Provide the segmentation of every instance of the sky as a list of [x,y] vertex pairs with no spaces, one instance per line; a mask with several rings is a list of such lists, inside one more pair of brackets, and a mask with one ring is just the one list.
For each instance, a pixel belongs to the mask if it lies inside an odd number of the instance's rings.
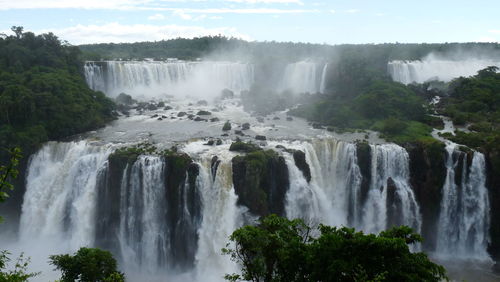
[[454,0],[294,0],[87,0],[83,1],[67,0],[0,0],[0,32],[10,33],[10,26],[23,26],[26,31],[40,32],[53,32],[62,39],[76,45],[90,43],[153,41],[181,37],[190,38],[194,37],[219,34],[254,41],[306,42],[324,44],[365,43],[409,43],[476,42],[500,42],[500,0],[478,0],[474,1]]

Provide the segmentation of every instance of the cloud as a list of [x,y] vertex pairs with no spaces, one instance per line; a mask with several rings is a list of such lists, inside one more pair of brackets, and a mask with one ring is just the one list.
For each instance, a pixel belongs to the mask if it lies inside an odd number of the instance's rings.
[[358,9],[351,9],[344,11],[347,13],[351,13],[351,14],[360,12],[360,10]]
[[500,34],[500,29],[496,30],[494,29],[487,31],[490,33],[496,34]]
[[156,14],[154,15],[150,16],[149,15],[148,20],[161,20],[165,19],[165,16],[162,14]]
[[293,4],[304,5],[304,3],[302,1],[298,0],[226,0],[224,1],[231,2],[241,3],[254,4],[261,4],[259,3],[266,4]]
[[[0,0],[0,10],[23,9],[101,9],[124,10],[138,9],[157,10],[170,9],[163,6],[163,2],[183,3],[196,2],[207,2],[207,0],[86,0],[84,1],[78,0]],[[228,2],[252,4],[294,4],[303,5],[302,0],[222,0],[219,2]]]
[[143,24],[125,25],[117,23],[110,23],[102,25],[78,25],[66,28],[35,31],[35,33],[48,32],[52,32],[58,36],[63,40],[66,40],[72,44],[101,43],[114,42],[112,43],[147,41],[155,41],[159,40],[177,38],[177,37],[190,38],[202,36],[207,36],[222,35],[239,38],[247,40],[252,40],[249,36],[241,33],[232,27],[207,28],[199,26],[163,25],[160,26]]
[[336,13],[336,11],[332,9],[331,8],[330,13],[332,13],[332,14]]
[[191,15],[187,14],[181,10],[177,10],[176,12],[175,10],[173,14],[179,17],[184,20],[191,20],[193,17]]

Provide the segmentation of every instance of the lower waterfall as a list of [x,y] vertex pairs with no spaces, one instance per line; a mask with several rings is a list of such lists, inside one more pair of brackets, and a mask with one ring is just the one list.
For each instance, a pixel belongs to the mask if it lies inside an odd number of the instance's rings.
[[487,188],[485,187],[486,177],[485,172],[486,171],[484,154],[478,152],[474,152],[469,167],[468,160],[471,156],[458,150],[457,144],[448,144],[446,148],[447,156],[446,162],[447,172],[445,183],[443,187],[443,195],[441,203],[441,213],[439,219],[438,242],[437,251],[440,255],[449,256],[473,257],[479,259],[487,260],[489,257],[486,250],[489,242],[489,201]]
[[[191,161],[179,170],[179,163],[167,156],[140,155],[134,160],[117,161],[110,156],[120,145],[105,145],[95,142],[82,141],[62,143],[49,142],[33,156],[29,165],[21,219],[19,244],[25,249],[34,245],[45,258],[52,254],[73,252],[83,246],[96,246],[112,251],[129,278],[135,280],[145,277],[152,281],[162,281],[167,277],[173,281],[222,281],[224,274],[237,272],[238,268],[228,257],[220,255],[231,233],[240,226],[254,222],[257,216],[250,213],[247,207],[238,205],[238,197],[234,190],[232,159],[241,153],[229,152],[229,142],[218,146],[205,146],[202,141],[187,142],[180,150],[188,154]],[[410,156],[404,148],[393,144],[374,145],[346,142],[328,138],[305,141],[270,141],[265,149],[273,149],[283,157],[288,169],[289,186],[284,199],[284,215],[290,218],[303,218],[307,223],[354,227],[365,232],[378,232],[395,225],[407,225],[419,232],[423,224],[420,207],[425,204],[417,201],[410,179]],[[488,259],[489,206],[485,170],[485,157],[479,152],[468,154],[458,151],[457,146],[447,145],[447,174],[442,193],[436,254]],[[295,151],[302,151],[310,171],[310,178],[294,157]],[[55,279],[50,272],[40,280]],[[280,151],[276,149],[277,144],[288,149]]]

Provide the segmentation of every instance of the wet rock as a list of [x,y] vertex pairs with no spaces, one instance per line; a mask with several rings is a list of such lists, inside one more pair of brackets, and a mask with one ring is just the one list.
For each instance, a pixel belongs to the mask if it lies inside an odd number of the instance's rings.
[[310,168],[307,162],[306,161],[306,156],[304,152],[300,150],[294,150],[293,152],[293,156],[295,164],[303,174],[308,183],[311,179],[311,173]]
[[157,114],[155,114],[150,117],[152,118],[156,118],[160,115]]
[[223,134],[221,134],[221,136],[226,137],[230,136],[226,133]]
[[188,117],[188,119],[193,120],[195,116],[196,115],[190,114],[186,117]]
[[317,123],[312,123],[312,127],[315,129],[324,129],[324,128],[321,124]]
[[212,122],[216,122],[220,121],[219,118],[215,117],[213,118],[211,118],[210,121]]
[[197,115],[211,115],[211,112],[203,110],[199,111],[198,110]]
[[291,117],[287,117],[286,120],[289,121],[293,121],[293,118]]
[[162,101],[158,103],[157,106],[160,107],[165,107],[165,103]]
[[219,146],[217,145],[222,145],[222,143],[223,143],[221,139],[218,138],[216,141],[216,145]]
[[164,119],[168,117],[164,115],[161,115],[162,116],[160,117]]
[[176,119],[178,118],[171,116],[173,117],[169,117],[172,119]]
[[133,98],[129,95],[124,93],[120,93],[115,99],[116,103],[118,104],[127,105],[131,105],[137,102],[136,100],[132,99]]
[[164,110],[169,110],[174,109],[170,106],[166,106],[165,105]]
[[226,99],[230,99],[234,98],[234,92],[228,89],[223,89],[221,92],[221,98],[222,100]]
[[223,126],[222,130],[224,131],[228,131],[231,130],[231,124],[228,120]]
[[250,128],[250,124],[248,123],[243,123],[241,127],[242,127],[242,130],[249,130]]
[[207,106],[208,104],[209,103],[205,100],[201,100],[197,102],[197,105],[200,106]]
[[158,118],[156,119],[160,121],[164,119],[162,117],[158,117]]
[[245,134],[240,130],[236,130],[233,132],[237,135],[244,136]]
[[187,115],[187,113],[185,112],[179,112],[177,115],[177,117],[182,117]]
[[146,109],[150,111],[153,111],[158,109],[158,108],[155,104],[151,103],[147,105]]
[[213,146],[215,142],[215,141],[211,139],[209,140],[208,141],[208,142],[203,145]]
[[213,180],[214,182],[216,177],[218,167],[221,161],[219,160],[217,156],[214,156],[211,161],[211,169]]
[[255,138],[256,140],[263,141],[267,140],[266,136],[260,135],[256,135]]
[[204,119],[200,117],[197,117],[193,120],[196,121],[207,121],[207,119]]
[[272,120],[280,120],[280,118],[276,116],[272,118],[274,119]]
[[256,118],[259,123],[264,123],[264,118],[262,117],[258,117]]

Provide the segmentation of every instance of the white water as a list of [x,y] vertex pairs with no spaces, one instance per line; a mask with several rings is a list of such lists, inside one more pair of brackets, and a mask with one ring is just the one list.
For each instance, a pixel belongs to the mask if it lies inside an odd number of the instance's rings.
[[[137,161],[125,168],[121,177],[118,242],[121,254],[118,258],[122,268],[132,280],[146,278],[150,281],[162,281],[168,278],[172,281],[222,281],[223,274],[238,272],[237,266],[221,253],[232,231],[242,225],[253,221],[246,208],[237,206],[237,198],[233,188],[231,160],[236,154],[228,151],[229,143],[214,147],[204,146],[203,141],[187,142],[181,149],[190,155],[200,168],[196,186],[200,196],[201,221],[197,229],[198,238],[193,267],[181,273],[171,267],[177,258],[171,256],[170,227],[166,221],[169,199],[164,187],[165,161],[157,156],[140,156]],[[269,142],[269,148],[281,143],[288,148],[304,150],[311,172],[310,184],[296,165],[291,154],[281,151],[288,167],[290,186],[286,196],[285,212],[288,218],[304,218],[307,223],[351,226],[364,231],[377,233],[393,225],[406,224],[419,231],[422,224],[419,208],[409,181],[409,155],[403,148],[393,144],[371,145],[371,178],[364,197],[361,185],[362,181],[355,144],[326,138],[308,141],[280,142]],[[30,164],[21,224],[20,250],[36,246],[36,252],[29,254],[34,258],[35,266],[43,266],[42,270],[50,276],[40,276],[40,281],[55,279],[57,274],[52,275],[45,261],[49,254],[70,253],[83,246],[92,246],[95,240],[95,227],[100,216],[95,213],[97,202],[96,189],[99,177],[105,174],[107,157],[113,151],[113,147],[81,142],[65,143],[49,143],[34,156]],[[488,240],[489,210],[485,179],[485,162],[483,154],[475,153],[471,164],[460,185],[453,184],[456,163],[447,158],[448,175],[443,192],[437,253],[462,257],[487,258],[486,248]],[[216,172],[211,166],[212,156],[218,156],[220,163]],[[449,157],[456,147],[447,146]],[[391,195],[390,182],[394,183]]]
[[[483,260],[490,260],[486,250],[489,240],[489,205],[488,192],[485,186],[485,160],[484,155],[478,152],[473,152],[472,162],[469,168],[467,165],[467,157],[465,153],[458,151],[458,146],[450,142],[446,147],[446,163],[447,173],[445,183],[443,187],[443,194],[441,204],[441,211],[438,226],[439,226],[437,251],[439,255],[447,257],[461,257],[478,259]],[[456,181],[456,174],[460,164],[462,167],[461,172],[462,176],[458,184]],[[461,154],[462,159],[458,158]]]
[[308,93],[312,94],[317,93],[322,91],[324,87],[326,78],[326,65],[323,66],[323,71],[318,75],[319,71],[318,70],[319,67],[317,63],[306,61],[302,61],[300,62],[292,63],[287,65],[284,71],[280,89],[282,91],[288,90],[297,93]]
[[325,93],[326,93],[327,74],[328,72],[328,63],[326,63],[323,68],[322,73],[321,79],[319,92],[324,94]]
[[466,77],[474,75],[480,70],[490,66],[500,66],[500,61],[489,59],[482,59],[470,58],[459,60],[451,60],[437,57],[431,54],[425,57],[421,60],[411,61],[401,61],[399,60],[388,62],[388,71],[394,81],[400,82],[404,84],[410,84],[414,82],[419,83],[423,83],[430,80],[438,80],[448,82],[455,78],[462,76]]
[[122,92],[129,94],[136,98],[150,99],[155,98],[165,98],[169,95],[180,96],[191,96],[201,98],[213,98],[220,94],[220,91],[226,88],[236,92],[249,89],[254,79],[254,70],[251,64],[232,62],[161,62],[139,61],[108,61],[104,62],[86,62],[85,67],[85,76],[88,84],[92,89],[102,91],[113,97]]

